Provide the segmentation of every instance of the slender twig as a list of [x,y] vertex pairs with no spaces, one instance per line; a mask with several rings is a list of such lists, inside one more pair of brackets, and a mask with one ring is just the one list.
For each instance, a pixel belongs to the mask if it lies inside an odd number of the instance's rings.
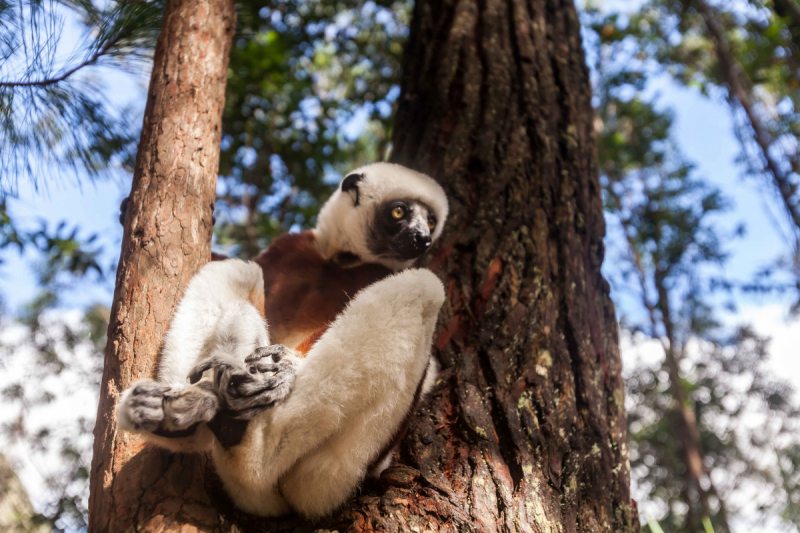
[[743,74],[741,66],[729,47],[726,37],[711,7],[704,0],[692,0],[701,15],[714,45],[721,72],[729,90],[729,98],[731,102],[738,101],[749,121],[754,133],[754,140],[761,150],[768,171],[772,174],[775,185],[780,195],[787,213],[798,231],[800,231],[800,212],[795,205],[794,188],[788,177],[781,168],[779,163],[769,152],[771,141],[770,136],[757,114],[742,79]]
[[102,47],[91,56],[81,63],[63,73],[57,77],[31,81],[20,81],[8,82],[0,81],[0,88],[4,87],[8,88],[21,87],[43,87],[53,85],[63,81],[79,70],[95,63],[103,56],[107,54],[112,47],[117,43],[117,38],[110,40]]

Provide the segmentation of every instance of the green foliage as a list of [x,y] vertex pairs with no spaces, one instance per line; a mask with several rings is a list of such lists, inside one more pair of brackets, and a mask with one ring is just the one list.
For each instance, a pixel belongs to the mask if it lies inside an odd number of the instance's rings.
[[109,274],[98,263],[103,250],[96,245],[96,236],[82,237],[77,229],[62,223],[51,229],[44,223],[34,230],[17,228],[7,200],[0,202],[0,253],[15,252],[35,257],[39,293],[15,318],[4,317],[1,323],[4,333],[0,338],[0,374],[7,378],[0,380],[4,420],[0,430],[6,443],[24,450],[38,462],[51,502],[35,517],[35,521],[52,525],[57,530],[85,528],[93,419],[84,417],[53,421],[47,412],[62,411],[64,402],[74,402],[76,397],[88,398],[88,402],[96,402],[108,319],[108,309],[98,304],[81,313],[69,313],[59,308],[60,298],[73,286],[82,281],[97,283]]
[[[767,358],[768,341],[745,327],[734,331],[730,337],[713,342],[696,339],[686,347],[682,368],[686,369],[683,384],[691,399],[691,407],[699,423],[704,462],[716,484],[711,499],[713,507],[712,523],[716,531],[725,531],[720,515],[723,502],[726,512],[755,529],[778,518],[797,524],[793,511],[800,496],[796,479],[798,462],[790,457],[796,445],[783,448],[782,443],[795,442],[800,415],[792,400],[793,394],[790,386],[766,372],[764,363]],[[659,522],[665,531],[700,530],[701,504],[686,478],[686,466],[681,444],[676,432],[680,425],[673,401],[668,376],[659,363],[637,366],[626,378],[628,393],[632,475],[640,490],[648,495],[648,501],[662,511]]]
[[732,2],[710,2],[706,0],[650,0],[625,17],[617,14],[602,16],[596,11],[592,23],[600,41],[607,45],[623,43],[646,73],[666,72],[675,80],[710,97],[726,99],[730,104],[736,132],[742,148],[739,160],[746,174],[752,177],[757,188],[778,206],[777,230],[786,238],[790,253],[774,262],[776,266],[800,280],[800,158],[798,151],[798,135],[800,131],[800,10],[795,0],[739,0]]
[[[37,185],[43,177],[64,171],[97,176],[111,168],[131,168],[135,154],[138,127],[127,112],[115,109],[104,96],[102,84],[90,74],[99,67],[113,67],[139,71],[146,62],[158,31],[162,6],[160,2],[108,2],[99,7],[89,0],[66,2],[19,0],[0,2],[0,146],[0,196],[15,192],[19,177],[33,180]],[[72,29],[67,23],[82,20],[84,35],[74,43],[63,36]]]
[[[340,177],[340,173],[360,164],[383,159],[388,143],[392,104],[398,93],[400,40],[406,32],[409,3],[387,1],[362,3],[353,1],[301,0],[284,2],[242,2],[238,5],[239,32],[231,55],[223,129],[217,235],[218,243],[232,247],[230,251],[248,258],[262,250],[272,237],[298,227],[310,227],[319,207]],[[354,122],[363,123],[369,134],[356,139],[346,132],[357,128]]]

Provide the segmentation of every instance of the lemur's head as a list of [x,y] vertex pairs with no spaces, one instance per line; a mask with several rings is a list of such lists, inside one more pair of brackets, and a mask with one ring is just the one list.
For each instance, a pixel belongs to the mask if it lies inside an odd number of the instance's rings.
[[396,164],[378,163],[362,167],[348,174],[320,211],[315,232],[321,253],[327,258],[332,258],[343,264],[352,263],[379,263],[393,270],[406,268],[428,251],[432,244],[441,234],[448,212],[447,198],[442,187],[430,177]]

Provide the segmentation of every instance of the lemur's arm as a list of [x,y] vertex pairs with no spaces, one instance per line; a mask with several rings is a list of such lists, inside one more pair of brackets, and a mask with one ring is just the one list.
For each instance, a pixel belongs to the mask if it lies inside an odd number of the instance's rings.
[[[141,433],[157,444],[178,451],[195,451],[210,446],[210,435],[204,426],[209,423],[214,434],[227,431],[220,419],[248,419],[287,395],[293,381],[297,358],[280,350],[268,350],[269,338],[264,320],[258,309],[263,309],[263,287],[261,267],[235,259],[208,264],[192,279],[174,315],[162,349],[158,381],[148,379],[137,381],[121,397],[118,409],[118,424],[121,429]],[[261,364],[260,369],[248,368],[245,359],[253,354],[260,360],[269,355],[270,364]],[[214,375],[210,378],[201,378],[208,369]]]

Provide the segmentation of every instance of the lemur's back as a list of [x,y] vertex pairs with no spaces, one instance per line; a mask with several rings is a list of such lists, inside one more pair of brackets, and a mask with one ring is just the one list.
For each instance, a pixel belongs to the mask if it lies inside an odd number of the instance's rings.
[[264,278],[265,302],[265,317],[268,324],[271,343],[295,347],[317,330],[327,327],[344,308],[352,297],[363,288],[391,274],[390,270],[379,264],[365,264],[348,268],[343,267],[331,260],[325,260],[316,250],[314,232],[306,231],[301,233],[284,235],[278,238],[254,261],[262,267]]

